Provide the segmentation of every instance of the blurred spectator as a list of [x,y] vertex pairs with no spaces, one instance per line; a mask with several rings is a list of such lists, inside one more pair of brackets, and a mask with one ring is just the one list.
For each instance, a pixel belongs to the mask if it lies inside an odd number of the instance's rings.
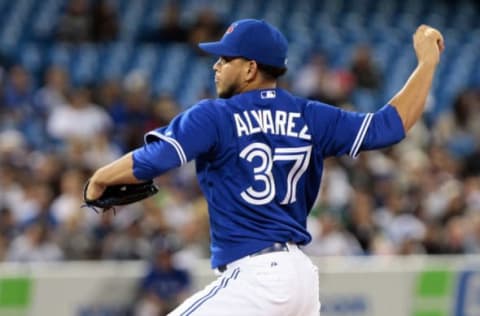
[[53,240],[47,225],[37,222],[31,222],[24,230],[24,232],[13,240],[8,251],[7,256],[7,261],[28,262],[43,262],[58,261],[63,259],[63,253],[60,248]]
[[108,132],[99,132],[96,136],[91,142],[85,149],[83,153],[83,165],[91,170],[95,170],[102,166],[107,164],[115,160],[121,156],[122,152],[120,148],[115,144],[111,140]]
[[55,109],[48,118],[48,123],[47,127],[50,135],[55,138],[64,141],[71,139],[78,139],[84,141],[88,141],[92,139],[102,132],[109,130],[112,126],[112,122],[106,111],[102,108],[90,102],[90,91],[85,88],[80,88],[72,91],[70,98],[69,103]]
[[[0,85],[3,85],[5,77],[6,69],[10,67],[11,65],[11,61],[9,57],[5,54],[2,52],[0,52]],[[0,92],[0,96],[1,98],[1,94]],[[1,89],[0,91],[1,93]]]
[[[98,217],[98,222],[94,222],[90,225],[91,235],[93,239],[92,254],[92,259],[101,259],[105,248],[107,248],[112,239],[115,232],[115,228],[113,222],[113,212],[105,212]],[[90,231],[87,230],[87,233],[90,233]]]
[[332,211],[343,211],[348,205],[350,197],[353,192],[346,170],[334,159],[326,159],[324,166],[323,178],[318,199],[318,203],[323,206],[328,206],[328,209]]
[[189,30],[183,26],[180,20],[180,15],[179,4],[173,1],[169,1],[161,11],[158,15],[158,25],[156,25],[154,29],[148,30],[140,36],[139,40],[148,42],[169,43],[178,43],[187,42],[188,38]]
[[84,219],[86,214],[85,215],[85,209],[83,213],[76,213],[66,219],[62,224],[58,232],[58,238],[59,244],[64,252],[65,256],[68,260],[88,260],[95,259],[93,249],[93,237],[86,228],[86,224]]
[[322,98],[323,93],[323,82],[327,81],[328,75],[330,71],[328,65],[326,58],[323,54],[319,53],[314,53],[303,66],[300,70],[296,72],[293,86],[293,90],[297,93],[305,97],[310,98]]
[[31,110],[32,105],[33,87],[32,83],[32,79],[30,75],[27,70],[20,65],[14,65],[9,71],[4,93],[4,98],[3,102],[5,106],[15,111],[21,111],[22,114],[29,114]]
[[355,238],[349,233],[343,230],[338,220],[330,214],[324,213],[318,217],[319,225],[320,228],[319,235],[314,238],[311,243],[305,247],[305,251],[308,255],[317,256],[339,256],[358,255],[363,253],[361,246]]
[[319,96],[318,100],[334,105],[343,106],[347,104],[353,90],[354,86],[354,82],[353,78],[351,74],[348,70],[340,68],[341,69],[335,69],[329,73],[328,79],[324,83],[325,87],[323,93],[325,94]]
[[118,35],[119,28],[118,24],[117,11],[113,6],[110,0],[98,0],[94,2],[92,12],[92,39],[97,42],[108,42],[117,39]]
[[122,93],[123,93],[121,85],[118,81],[114,80],[107,80],[107,81],[99,83],[94,98],[95,102],[103,107],[110,113],[115,113],[115,109],[124,107],[124,99]]
[[165,315],[169,312],[187,297],[189,293],[191,284],[191,278],[188,272],[175,266],[173,258],[174,252],[178,249],[165,237],[156,241],[152,262],[148,272],[142,280],[140,286],[140,296],[136,305],[135,312],[135,316],[150,316]]
[[453,217],[447,222],[445,232],[445,248],[443,252],[447,254],[464,254],[466,250],[468,226],[467,223],[463,217],[457,216],[459,217]]
[[163,94],[158,97],[153,103],[151,110],[150,117],[150,121],[147,125],[146,130],[151,130],[163,126],[167,125],[179,112],[179,107],[171,95],[167,94]]
[[113,80],[109,80],[99,84],[95,92],[94,98],[95,102],[104,108],[108,113],[112,121],[112,133],[105,134],[106,137],[110,136],[109,141],[112,141],[112,145],[120,146],[120,150],[125,150],[125,142],[126,127],[125,127],[127,119],[124,90],[120,82]]
[[459,182],[453,180],[448,183],[448,189],[446,190],[451,190],[451,193],[449,195],[449,200],[447,206],[443,215],[440,219],[443,224],[445,224],[450,221],[450,219],[463,216],[467,211],[467,207],[466,200],[464,194],[463,188]]
[[465,207],[467,212],[476,213],[480,213],[480,177],[473,175],[467,176],[463,179],[463,197],[465,201]]
[[78,169],[70,169],[62,174],[61,178],[60,191],[53,201],[51,207],[53,215],[58,222],[62,224],[69,221],[70,218],[75,217],[79,215],[86,212],[80,208],[83,203],[83,186],[86,180],[85,173]]
[[384,206],[377,211],[377,218],[379,225],[399,251],[405,251],[414,249],[412,248],[402,248],[405,247],[410,247],[419,243],[424,238],[426,230],[424,223],[410,213],[411,210],[406,209],[405,200],[398,190],[392,190],[386,198]]
[[412,238],[404,238],[398,248],[397,253],[399,255],[414,255],[425,254],[426,252],[420,239]]
[[433,222],[426,223],[426,230],[424,238],[422,243],[425,250],[426,254],[431,254],[433,255],[445,253],[445,245],[443,239],[442,233],[443,233],[441,225],[437,223]]
[[62,42],[66,42],[76,44],[86,42],[92,40],[91,33],[92,35],[92,18],[88,0],[70,0],[67,4],[66,9],[63,15],[60,19],[57,28],[57,39]]
[[12,208],[16,206],[23,198],[23,190],[20,181],[22,180],[19,173],[15,167],[9,164],[5,163],[1,163],[0,166],[0,206],[9,209],[13,214]]
[[480,213],[476,212],[477,213],[470,214],[470,215],[467,219],[470,223],[470,229],[467,234],[465,240],[465,249],[467,253],[479,254],[480,252]]
[[69,76],[66,70],[59,66],[52,66],[47,69],[45,77],[45,84],[41,88],[37,90],[34,96],[35,100],[35,105],[41,114],[46,115],[52,111],[56,108],[67,103],[67,99],[66,95],[69,88]]
[[454,158],[464,158],[473,153],[478,148],[478,144],[480,140],[480,127],[478,123],[480,116],[479,107],[480,109],[480,96],[475,90],[466,90],[458,95],[453,105],[453,112],[442,116],[437,124],[435,128],[435,139],[439,145],[444,145],[449,151]]
[[[29,222],[39,214],[41,213],[43,207],[49,203],[48,199],[51,198],[48,186],[34,181],[34,179],[28,181],[23,174],[19,184],[19,196],[17,196],[16,204],[9,206],[11,210],[17,225],[21,225]],[[17,177],[21,174],[17,173]]]
[[2,236],[5,238],[5,242],[10,242],[13,238],[17,233],[18,226],[16,224],[12,212],[9,208],[5,207],[4,207],[0,209],[0,236]]
[[351,63],[350,70],[354,78],[356,87],[362,89],[372,90],[374,91],[379,89],[382,81],[382,77],[380,72],[377,68],[372,59],[371,51],[369,45],[363,44],[365,45],[360,45],[355,49]]
[[29,149],[25,138],[23,134],[16,129],[12,128],[9,128],[0,132],[0,159],[17,167],[27,167],[29,162],[26,158]]
[[103,259],[120,260],[135,260],[146,259],[150,256],[151,246],[150,242],[143,232],[141,224],[141,218],[133,217],[129,222],[125,223],[121,231],[112,235],[110,239],[103,250]]
[[374,208],[372,197],[367,192],[357,191],[354,198],[352,199],[349,211],[349,221],[346,225],[347,230],[359,241],[360,245],[365,253],[370,253],[371,243],[377,233],[377,228],[372,215]]
[[322,53],[315,52],[308,61],[295,75],[293,89],[294,92],[311,99],[315,99],[324,102],[335,105],[341,105],[347,101],[353,88],[354,81],[350,72],[344,69],[331,69],[328,64],[326,57]]
[[22,215],[24,216],[18,223],[21,227],[30,225],[30,223],[39,223],[46,226],[50,231],[54,231],[58,226],[58,222],[51,211],[51,205],[54,195],[52,190],[46,183],[36,183],[32,184],[28,183],[26,187],[26,193],[25,197],[28,201],[25,206],[30,208]]
[[371,241],[370,246],[370,250],[369,254],[383,256],[394,255],[398,254],[395,248],[395,247],[390,240],[383,235],[381,234],[376,234]]
[[176,253],[175,257],[177,266],[187,269],[192,269],[195,267],[197,259],[208,257],[210,252],[210,239],[208,227],[209,227],[208,208],[206,201],[202,197],[198,197],[193,203],[193,214],[190,220],[183,225],[181,229],[177,230],[175,234],[180,240],[183,248]]
[[427,171],[421,179],[420,186],[424,192],[423,193],[423,199],[426,215],[427,218],[431,219],[440,220],[445,214],[453,198],[460,193],[461,187],[455,177],[455,164],[445,150],[434,146],[429,150],[430,162]]
[[40,153],[31,156],[32,170],[34,172],[36,181],[40,183],[45,183],[54,191],[56,195],[60,192],[60,181],[61,175],[64,171],[66,163],[63,159],[64,157],[60,155],[52,153]]
[[199,48],[198,50],[197,44],[201,42],[206,42],[217,41],[222,35],[225,29],[225,26],[223,22],[219,20],[219,16],[211,8],[203,7],[198,13],[195,20],[192,25],[190,31],[189,37],[189,41],[192,46],[199,54],[203,54]]
[[8,251],[9,244],[10,240],[5,236],[0,234],[0,262],[6,261],[6,258]]
[[373,112],[379,108],[382,104],[379,100],[379,93],[381,86],[382,78],[380,73],[373,61],[371,54],[370,48],[367,44],[363,44],[356,47],[354,51],[350,67],[350,71],[353,77],[354,90],[352,92],[350,100],[356,110],[363,112]]
[[460,165],[461,171],[461,176],[465,177],[472,176],[476,176],[480,175],[480,148],[477,148],[474,152],[467,156],[465,158],[461,166]]
[[181,233],[186,225],[188,225],[195,217],[193,201],[188,197],[188,193],[187,187],[177,183],[172,183],[168,180],[175,182],[176,176],[179,174],[174,172],[171,176],[163,181],[166,185],[160,185],[159,195],[156,200],[158,206],[163,214],[164,219],[168,227],[169,227],[175,232]]
[[145,127],[150,119],[149,115],[150,95],[150,88],[148,84],[146,76],[141,72],[137,71],[133,71],[124,79],[124,89],[123,102],[119,103],[115,103],[115,106],[109,108],[110,114],[113,119],[115,129],[114,133],[117,141],[118,138],[124,152],[143,144],[143,136],[146,131]]
[[26,69],[19,65],[14,65],[9,71],[7,80],[5,84],[4,93],[4,97],[1,101],[3,107],[5,107],[3,114],[0,118],[1,128],[14,128],[21,132],[25,138],[25,141],[30,145],[35,144],[38,137],[42,135],[42,124],[39,118],[35,115],[33,107],[33,84],[31,75]]

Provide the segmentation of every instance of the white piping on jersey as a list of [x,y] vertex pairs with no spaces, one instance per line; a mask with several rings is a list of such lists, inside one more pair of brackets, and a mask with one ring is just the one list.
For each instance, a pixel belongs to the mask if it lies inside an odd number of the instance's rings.
[[351,148],[349,155],[353,158],[357,158],[360,147],[363,142],[365,136],[373,116],[373,113],[367,113],[356,136],[355,140]]
[[186,163],[187,163],[187,161],[185,153],[182,147],[178,142],[178,141],[173,138],[164,135],[155,131],[151,131],[146,134],[145,138],[145,140],[148,135],[152,135],[157,137],[164,141],[165,141],[172,145],[176,151],[179,157],[181,164],[182,165]]

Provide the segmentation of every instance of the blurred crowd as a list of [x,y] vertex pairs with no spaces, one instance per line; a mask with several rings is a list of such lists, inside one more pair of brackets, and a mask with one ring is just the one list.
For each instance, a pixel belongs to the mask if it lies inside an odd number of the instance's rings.
[[[87,86],[72,86],[68,70],[52,64],[38,77],[19,64],[1,60],[0,77],[0,261],[22,262],[72,260],[148,260],[152,262],[152,270],[142,283],[143,303],[138,310],[158,309],[160,293],[178,293],[180,299],[188,287],[189,279],[185,271],[195,258],[209,257],[208,209],[196,182],[194,166],[190,164],[156,179],[161,193],[143,202],[119,208],[116,217],[111,212],[99,214],[81,206],[83,185],[94,170],[142,144],[144,132],[168,123],[185,105],[178,104],[174,96],[167,94],[152,95],[148,80],[135,70],[124,78]],[[322,188],[308,223],[314,241],[304,249],[312,256],[336,255],[451,254],[480,253],[480,130],[479,119],[480,87],[468,87],[458,95],[452,106],[434,121],[420,121],[403,142],[390,149],[362,153],[358,159],[333,158],[326,160]],[[358,46],[348,65],[340,68],[329,66],[328,56],[319,51],[313,52],[301,69],[289,69],[289,75],[281,84],[300,95],[330,103],[348,110],[373,111],[383,105],[364,102],[366,96],[376,100],[387,72],[375,64],[372,51],[366,43]],[[72,0],[58,26],[57,41],[115,41],[118,26],[115,11],[102,1],[93,10],[82,0]],[[194,42],[217,39],[223,31],[224,24],[208,10],[200,12],[196,23],[187,29],[178,20],[178,7],[172,4],[161,16],[158,27],[143,35],[137,41]],[[162,291],[165,287],[155,285],[155,278],[164,280],[167,271],[174,271],[166,279],[175,290]],[[213,96],[213,90],[198,98]],[[436,105],[433,96],[427,106]]]
[[[86,0],[69,0],[58,22],[56,30],[43,39],[67,43],[78,44],[90,42],[102,43],[121,40],[119,18],[115,7],[111,1],[107,0],[90,1]],[[181,7],[177,1],[168,1],[157,14],[157,22],[147,26],[140,34],[135,35],[135,40],[139,42],[166,43],[189,43],[194,49],[197,42],[213,41],[221,37],[225,29],[226,25],[215,12],[206,6],[200,8],[193,19],[187,25],[181,21]]]

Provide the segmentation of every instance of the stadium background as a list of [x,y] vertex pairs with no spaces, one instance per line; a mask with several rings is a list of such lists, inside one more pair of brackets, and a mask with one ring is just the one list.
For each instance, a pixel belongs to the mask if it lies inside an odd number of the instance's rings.
[[[98,263],[138,261],[147,264],[158,257],[172,261],[175,267],[193,272],[197,258],[208,258],[208,238],[206,206],[197,186],[192,164],[160,178],[161,192],[154,199],[121,209],[115,218],[109,214],[101,216],[80,208],[82,185],[93,170],[140,144],[145,131],[168,122],[174,115],[202,98],[213,96],[212,58],[201,54],[194,46],[198,42],[218,39],[231,21],[245,17],[262,18],[279,27],[290,42],[287,74],[281,84],[298,94],[328,102],[347,109],[373,111],[383,105],[402,86],[416,63],[410,37],[418,25],[424,23],[439,28],[445,36],[446,45],[423,119],[400,145],[385,151],[364,153],[356,160],[339,158],[327,160],[322,188],[308,225],[315,239],[305,250],[313,257],[340,256],[361,258],[430,255],[475,255],[480,251],[480,153],[479,149],[480,61],[480,5],[475,1],[402,1],[226,0],[204,1],[118,0],[114,1],[62,0],[0,0],[0,258],[4,266],[36,265],[45,262],[93,261]],[[21,283],[0,278],[0,305],[15,310],[15,289],[22,289]],[[182,275],[165,282],[165,292],[184,295],[193,289],[195,281]],[[133,310],[152,298],[140,290],[131,305]],[[364,315],[332,310],[325,315]],[[414,314],[419,315],[454,315],[450,310],[440,309],[441,314]],[[91,309],[81,315],[101,315]],[[411,315],[407,307],[403,315]]]

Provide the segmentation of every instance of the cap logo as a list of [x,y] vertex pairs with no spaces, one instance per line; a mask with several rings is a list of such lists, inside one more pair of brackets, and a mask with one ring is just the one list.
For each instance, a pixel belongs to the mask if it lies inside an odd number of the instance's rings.
[[237,25],[237,23],[232,23],[234,24],[231,24],[228,28],[225,33],[225,35],[232,33],[234,29]]

